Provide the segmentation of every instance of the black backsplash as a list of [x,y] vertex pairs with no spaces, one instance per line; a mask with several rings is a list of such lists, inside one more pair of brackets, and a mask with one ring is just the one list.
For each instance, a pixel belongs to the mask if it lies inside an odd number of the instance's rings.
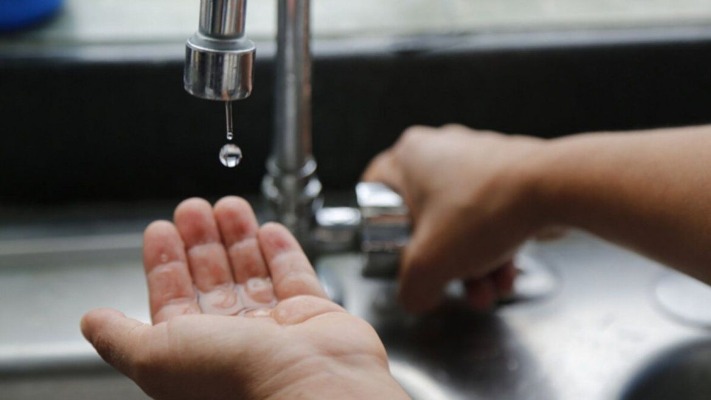
[[[711,122],[711,40],[694,40],[573,46],[452,49],[435,51],[418,49],[316,55],[314,65],[313,100],[314,152],[325,189],[344,189],[352,186],[371,157],[394,142],[405,127],[414,124],[439,125],[456,122],[479,128],[549,137],[594,130],[618,130]],[[236,141],[244,151],[243,163],[236,169],[223,168],[216,155],[225,142],[223,106],[191,97],[182,89],[182,61],[91,62],[70,60],[4,58],[0,55],[0,204],[55,203],[116,200],[159,199],[257,193],[271,141],[273,84],[273,60],[268,57],[257,60],[253,97],[235,104]]]

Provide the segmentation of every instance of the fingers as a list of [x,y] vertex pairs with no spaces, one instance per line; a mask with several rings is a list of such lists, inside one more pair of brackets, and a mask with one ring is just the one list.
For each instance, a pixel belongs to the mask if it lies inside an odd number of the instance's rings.
[[299,295],[311,295],[327,299],[327,295],[321,286],[309,261],[296,240],[286,228],[278,224],[268,222],[258,232],[258,238],[263,256],[267,264],[278,300],[282,300]]
[[[411,312],[419,313],[431,310],[441,303],[444,289],[451,280],[462,276],[460,269],[464,260],[452,255],[448,248],[437,241],[448,240],[452,237],[437,231],[439,225],[431,222],[432,214],[420,216],[420,221],[415,227],[410,241],[401,254],[399,297],[400,302]],[[456,227],[452,227],[447,234],[457,237]]]
[[513,293],[513,286],[516,274],[516,269],[512,261],[510,261],[483,278],[477,279],[472,279],[465,281],[465,287],[467,300],[472,309],[479,311],[489,311],[495,306],[497,302],[510,298]]
[[488,311],[492,309],[498,299],[496,288],[494,283],[490,277],[486,277],[479,279],[473,279],[465,281],[466,298],[469,305],[472,309],[479,311]]
[[[402,264],[400,276],[399,299],[405,308],[414,313],[421,313],[431,311],[442,302],[444,289],[452,279],[461,278],[469,269],[465,268],[461,271],[453,270],[447,266],[466,266],[466,259],[454,260],[446,260],[441,254],[422,252],[425,245],[433,235],[426,232],[429,224],[423,224],[420,230],[416,232],[411,241],[402,254]],[[465,280],[466,300],[473,309],[479,311],[489,311],[500,301],[510,298],[513,293],[514,281],[517,273],[513,262],[509,261],[483,277]]]
[[432,273],[432,270],[418,265],[408,264],[412,266],[402,273],[401,272],[399,291],[398,295],[400,303],[409,311],[415,313],[423,313],[431,310],[441,303],[444,290],[447,280]]
[[183,201],[176,209],[174,217],[175,224],[185,244],[188,263],[195,286],[202,292],[207,292],[217,288],[234,282],[232,273],[213,212],[212,207],[206,200],[194,198]]
[[465,135],[476,134],[479,136],[499,136],[499,134],[491,131],[476,131],[462,125],[456,124],[448,124],[439,128],[424,126],[412,126],[406,129],[398,140],[391,148],[384,151],[375,157],[366,168],[361,178],[364,181],[376,181],[385,183],[401,194],[406,189],[403,174],[403,170],[401,158],[411,157],[416,149],[422,148],[423,143],[427,142],[436,135],[449,134]]
[[513,294],[514,288],[514,284],[517,274],[517,269],[512,260],[510,261],[492,273],[492,277],[499,299],[505,299],[510,298]]
[[[260,229],[253,210],[245,200],[237,197],[227,197],[219,201],[213,209],[207,201],[200,199],[189,199],[180,204],[175,211],[175,226],[167,222],[153,223],[146,232],[146,250],[145,262],[151,296],[151,308],[154,322],[161,322],[181,313],[199,312],[204,302],[215,303],[217,307],[230,308],[236,294],[231,285],[236,282],[245,284],[244,292],[259,301],[267,294],[272,298],[271,287],[278,300],[300,295],[310,295],[327,298],[309,262],[298,243],[284,227],[276,224],[268,224]],[[193,284],[201,293],[199,306]],[[272,283],[264,282],[264,277],[271,277]]]
[[232,269],[234,280],[238,283],[245,283],[251,278],[268,276],[268,271],[263,257],[260,250],[257,235],[259,228],[256,217],[250,205],[243,199],[236,197],[226,197],[217,202],[214,208],[214,214]]
[[405,187],[402,165],[399,157],[407,153],[410,142],[417,141],[420,135],[435,132],[434,128],[419,126],[413,126],[404,131],[400,138],[392,147],[382,152],[374,158],[366,168],[361,178],[363,181],[376,182],[381,182],[389,186],[397,192],[403,194]]
[[158,323],[179,315],[199,312],[196,295],[189,270],[183,242],[176,228],[172,223],[165,221],[156,221],[147,227],[144,234],[144,264],[149,294],[149,300],[151,316],[154,323]]
[[118,311],[109,309],[97,309],[86,314],[81,320],[81,329],[84,336],[95,348],[100,356],[108,363],[127,376],[134,377],[133,366],[137,357],[143,353],[142,346],[146,341],[145,337],[150,327],[138,321],[128,318]]

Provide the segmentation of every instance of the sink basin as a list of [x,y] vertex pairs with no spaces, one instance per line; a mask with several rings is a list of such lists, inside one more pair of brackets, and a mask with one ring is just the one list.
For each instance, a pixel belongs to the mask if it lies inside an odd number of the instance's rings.
[[127,378],[98,364],[95,369],[82,371],[64,372],[43,372],[25,373],[21,375],[0,373],[0,388],[2,388],[2,398],[16,400],[52,399],[59,400],[92,399],[121,400],[145,400],[150,399],[134,383]]
[[0,328],[0,398],[17,400],[46,398],[59,399],[148,399],[141,390],[127,378],[114,371],[99,358],[89,344],[85,342],[79,330],[79,321],[83,313],[94,307],[108,306],[117,308],[138,319],[147,320],[146,289],[141,262],[141,235],[136,233],[87,236],[74,236],[0,241],[0,318],[4,321]]
[[652,290],[659,277],[668,273],[664,267],[584,233],[573,232],[562,239],[548,243],[532,243],[524,248],[519,258],[527,264],[518,289],[523,295],[513,302],[501,305],[495,313],[479,314],[469,311],[457,296],[462,290],[455,285],[449,286],[446,304],[429,315],[415,316],[405,313],[396,302],[397,285],[394,281],[361,278],[359,271],[365,259],[359,253],[323,256],[315,265],[327,282],[341,281],[333,291],[348,310],[370,322],[379,333],[388,351],[396,378],[407,388],[406,377],[433,391],[427,398],[566,399],[578,398],[606,400],[620,397],[637,373],[638,365],[662,348],[709,336],[706,332],[695,329],[672,318],[658,307]]
[[711,399],[711,340],[701,340],[674,347],[661,353],[650,361],[632,381],[629,387],[623,395],[621,400],[660,400],[664,399],[687,400]]

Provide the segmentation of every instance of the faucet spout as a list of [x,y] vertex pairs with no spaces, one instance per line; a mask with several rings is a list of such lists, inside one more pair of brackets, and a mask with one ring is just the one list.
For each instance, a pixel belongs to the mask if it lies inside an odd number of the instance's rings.
[[254,43],[246,38],[244,32],[247,0],[201,0],[199,30],[186,42],[186,55],[184,75],[184,86],[186,91],[197,97],[209,100],[228,101],[243,99],[249,96],[252,90],[254,60],[256,49]]

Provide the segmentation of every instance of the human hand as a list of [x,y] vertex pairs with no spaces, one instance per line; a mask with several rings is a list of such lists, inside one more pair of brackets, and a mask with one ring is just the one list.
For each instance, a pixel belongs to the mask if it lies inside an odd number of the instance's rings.
[[153,222],[144,233],[144,261],[153,325],[147,325],[109,309],[93,310],[83,317],[81,327],[85,336],[107,362],[136,382],[149,395],[157,399],[223,399],[334,398],[407,398],[389,373],[386,353],[380,340],[371,326],[348,313],[327,298],[307,258],[292,235],[281,225],[267,224],[260,228],[248,203],[240,198],[230,197],[221,200],[212,208],[205,200],[189,199],[180,204],[175,211],[175,224],[165,221]]
[[395,145],[375,158],[364,173],[363,180],[380,181],[387,184],[402,195],[410,210],[413,221],[413,235],[402,256],[400,297],[404,305],[413,311],[425,311],[434,307],[440,302],[443,288],[451,279],[464,278],[469,302],[475,309],[488,309],[500,298],[507,297],[512,291],[515,269],[511,260],[517,248],[541,226],[536,206],[533,174],[528,173],[532,157],[541,148],[542,140],[527,137],[502,135],[497,133],[476,131],[457,125],[449,125],[441,128],[413,127],[407,130]]

